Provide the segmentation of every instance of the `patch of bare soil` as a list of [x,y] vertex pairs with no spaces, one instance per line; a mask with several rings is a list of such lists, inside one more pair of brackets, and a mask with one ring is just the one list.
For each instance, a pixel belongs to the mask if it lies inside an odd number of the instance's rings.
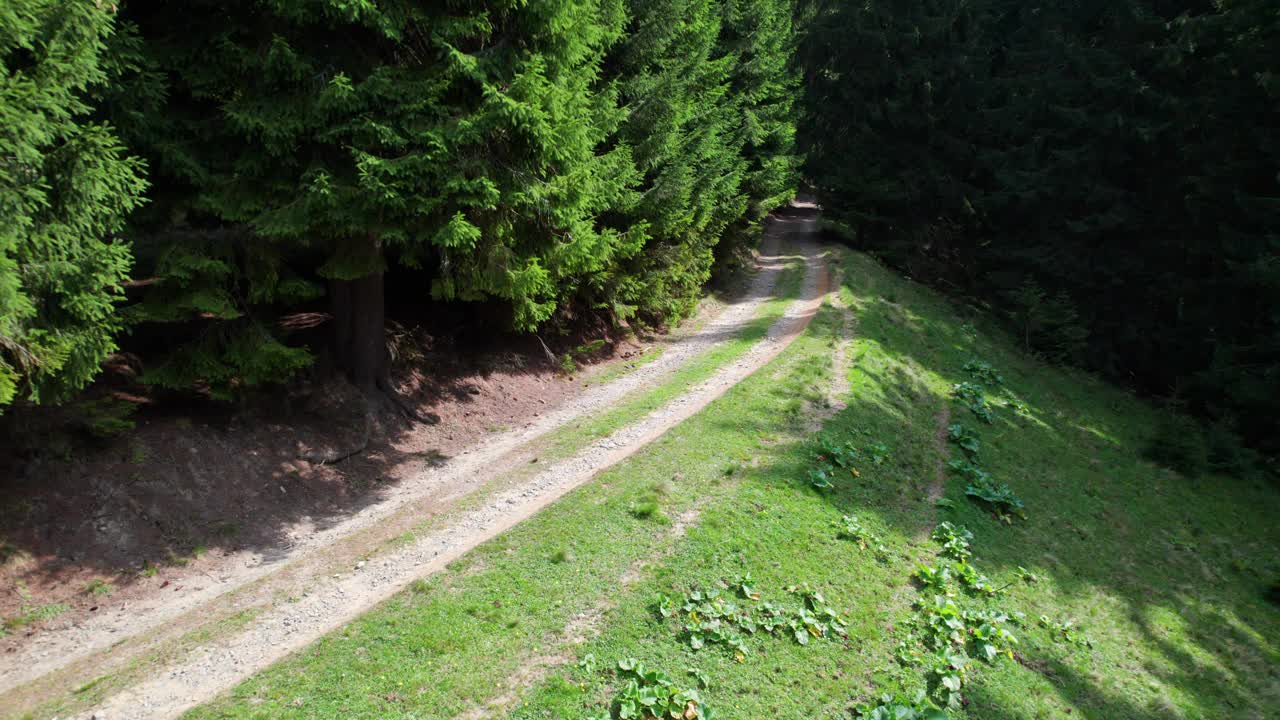
[[[76,625],[92,614],[126,609],[143,597],[162,593],[178,596],[218,582],[224,564],[249,552],[265,561],[288,551],[309,529],[329,526],[365,506],[379,502],[386,489],[439,464],[494,435],[523,425],[581,392],[583,383],[552,368],[539,348],[482,358],[430,357],[431,375],[407,372],[418,410],[441,417],[439,425],[409,425],[388,417],[366,450],[337,465],[314,464],[301,459],[310,449],[354,442],[362,428],[361,400],[350,386],[338,382],[298,387],[280,409],[259,407],[231,415],[142,415],[136,430],[99,448],[77,448],[66,458],[0,464],[6,478],[0,513],[0,612],[10,630],[0,641],[0,653],[13,653],[41,633]],[[637,341],[617,343],[602,363],[627,360],[643,348]]]
[[830,262],[830,291],[827,296],[832,307],[840,314],[840,325],[838,334],[833,340],[834,344],[830,376],[824,392],[824,407],[812,413],[809,423],[810,432],[818,432],[825,422],[847,408],[847,400],[850,389],[849,376],[852,361],[850,353],[856,330],[856,319],[854,314],[841,297],[840,292],[843,282],[843,275],[837,263]]
[[942,407],[935,415],[934,449],[938,459],[935,466],[934,476],[929,486],[926,497],[929,503],[936,504],[944,495],[946,475],[946,463],[948,455],[947,436],[950,419],[950,404],[944,399]]

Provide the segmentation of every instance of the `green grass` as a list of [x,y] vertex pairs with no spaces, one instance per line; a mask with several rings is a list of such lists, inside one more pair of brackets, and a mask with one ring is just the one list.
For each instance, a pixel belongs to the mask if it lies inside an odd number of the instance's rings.
[[[627,570],[664,550],[672,523],[693,507],[728,498],[737,493],[754,459],[767,455],[767,446],[801,429],[802,417],[793,407],[830,366],[827,346],[818,336],[798,341],[779,362],[789,367],[786,380],[770,380],[767,369],[714,404],[721,412],[701,414],[655,442],[648,450],[613,469],[514,530],[477,549],[445,573],[429,578],[294,658],[237,688],[230,698],[192,713],[192,717],[384,717],[386,713],[418,713],[423,717],[449,717],[486,701],[504,678],[512,677],[540,647],[548,650],[572,619],[613,599]],[[655,512],[635,512],[648,502],[657,504]]]
[[[461,500],[449,514],[435,517],[417,526],[413,532],[425,534],[444,526],[450,518],[481,505],[497,490],[514,484],[542,470],[547,463],[570,457],[592,442],[608,436],[619,429],[642,418],[684,392],[691,386],[710,377],[720,368],[742,355],[767,334],[769,328],[781,318],[788,306],[798,298],[804,274],[801,260],[796,256],[782,268],[774,290],[774,297],[761,304],[751,319],[720,344],[689,360],[654,386],[636,389],[620,398],[609,410],[552,431],[535,441],[538,462],[494,480]],[[394,540],[387,548],[396,547]]]
[[565,457],[592,440],[603,437],[657,409],[695,384],[712,376],[717,370],[743,354],[766,335],[770,327],[780,319],[787,308],[798,296],[804,273],[802,264],[795,258],[782,269],[772,298],[761,305],[752,319],[725,341],[689,361],[663,380],[657,387],[639,389],[630,393],[608,410],[552,434],[546,441],[550,458]]
[[114,592],[115,588],[110,582],[102,578],[95,578],[88,583],[84,589],[84,593],[95,596],[107,596]]
[[[943,518],[973,531],[974,562],[998,586],[1011,585],[998,605],[1077,624],[1093,647],[1058,643],[1032,621],[1019,631],[1018,661],[976,665],[953,717],[969,720],[1076,717],[1118,719],[1268,717],[1277,699],[1276,667],[1280,665],[1280,615],[1262,596],[1278,571],[1280,493],[1266,481],[1215,476],[1189,480],[1142,459],[1160,417],[1154,409],[1086,375],[1051,368],[1025,356],[984,318],[965,315],[931,292],[889,273],[861,254],[842,253],[845,300],[857,317],[847,404],[820,432],[864,447],[881,442],[889,448],[883,464],[863,462],[825,494],[809,488],[805,472],[813,465],[805,415],[820,402],[840,317],[825,307],[806,334],[766,368],[645,449],[525,523],[468,554],[447,572],[417,583],[371,613],[247,682],[190,717],[331,718],[449,718],[513,693],[512,718],[584,718],[601,713],[622,684],[611,670],[619,659],[634,658],[692,688],[694,667],[711,682],[702,695],[720,718],[835,718],[882,693],[910,692],[925,685],[923,671],[896,663],[893,653],[920,592],[910,579],[918,562],[934,563],[939,549],[927,534]],[[658,598],[747,573],[766,600],[787,601],[787,586],[808,583],[848,621],[848,640],[797,641],[763,634],[749,637],[742,662],[717,644],[693,652],[675,624],[655,613]],[[944,508],[927,501],[928,486],[952,448],[935,440],[943,407],[982,437],[982,466],[1026,501],[1026,518],[1007,525],[964,495],[961,481],[948,479]],[[986,426],[947,394],[952,384],[972,379],[960,368],[977,357],[1002,373],[1008,390],[987,389],[995,423]],[[838,534],[842,516],[853,516],[889,550],[884,561]],[[1020,567],[1037,575],[1038,583],[1020,583]]]
[[0,636],[4,635],[32,624],[55,619],[69,609],[67,605],[59,603],[40,605],[24,605],[18,614],[4,619],[0,624]]

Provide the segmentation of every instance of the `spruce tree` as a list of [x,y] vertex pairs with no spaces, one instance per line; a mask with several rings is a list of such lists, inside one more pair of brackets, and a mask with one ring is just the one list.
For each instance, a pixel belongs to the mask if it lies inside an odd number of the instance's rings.
[[36,403],[56,401],[88,383],[115,345],[114,333],[121,327],[116,307],[131,261],[129,247],[115,236],[126,214],[141,202],[144,166],[125,152],[110,126],[94,118],[93,94],[106,80],[113,61],[107,54],[114,21],[112,8],[94,1],[9,0],[0,7],[0,408],[18,396]]
[[743,185],[747,202],[746,225],[752,228],[769,212],[789,201],[795,194],[800,157],[797,151],[794,107],[800,84],[799,72],[794,61],[796,42],[793,24],[794,4],[791,0],[724,0],[724,23],[720,43],[724,54],[731,59],[731,90],[736,99],[738,124],[735,134],[746,163]]
[[718,43],[722,27],[719,4],[711,0],[637,0],[631,4],[631,16],[625,41],[619,44],[612,59],[627,117],[619,132],[620,141],[630,146],[642,183],[634,202],[619,208],[626,223],[646,229],[645,249],[617,269],[610,307],[620,320],[636,314],[650,324],[677,318],[689,311],[710,274],[714,249],[728,226],[746,210],[740,191],[745,169],[741,146],[732,135],[736,118],[729,82],[733,58],[723,53]]
[[794,122],[791,112],[795,79],[791,59],[793,40],[790,1],[778,0],[634,0],[625,38],[610,64],[619,81],[627,117],[619,136],[630,147],[643,178],[637,202],[617,208],[628,222],[646,228],[649,235],[643,250],[617,270],[611,306],[623,318],[634,312],[650,323],[675,319],[691,310],[718,257],[742,246],[762,215],[790,199],[795,187]]
[[[598,225],[596,216],[619,202],[636,177],[627,146],[596,152],[621,119],[613,88],[599,81],[600,62],[621,31],[624,15],[618,2],[392,3],[284,0],[270,3],[132,3],[129,8],[169,85],[167,115],[183,119],[138,132],[163,172],[184,178],[193,191],[177,203],[215,247],[228,230],[253,249],[238,254],[264,262],[256,273],[275,279],[278,268],[306,263],[327,283],[336,363],[367,393],[388,389],[384,340],[383,273],[391,261],[423,270],[425,287],[437,298],[471,300],[495,297],[510,302],[514,328],[532,329],[575,294],[604,283],[611,264],[639,250],[641,233]],[[157,291],[184,295],[184,281],[196,290],[220,284],[212,274],[236,274],[219,253],[183,242],[157,254],[172,261]],[[264,282],[252,302],[262,305],[286,300],[273,282]]]

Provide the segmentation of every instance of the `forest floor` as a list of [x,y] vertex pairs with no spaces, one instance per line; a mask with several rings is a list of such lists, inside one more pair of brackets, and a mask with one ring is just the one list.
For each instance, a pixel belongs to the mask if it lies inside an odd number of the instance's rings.
[[[460,453],[432,477],[452,479],[383,513],[365,508],[371,520],[333,542],[320,535],[311,552],[149,631],[159,639],[134,638],[86,655],[0,696],[5,717],[196,718],[598,718],[618,715],[630,699],[656,699],[655,670],[723,718],[847,718],[855,705],[942,688],[934,657],[918,652],[933,608],[955,608],[970,653],[950,715],[959,720],[1269,718],[1280,699],[1280,612],[1265,596],[1280,571],[1280,491],[1267,479],[1179,475],[1144,459],[1160,411],[1090,376],[1046,365],[1024,353],[991,321],[883,268],[869,256],[792,237],[790,246],[765,245],[763,266],[746,295],[686,334],[696,349],[677,362],[679,339],[634,368],[608,371],[549,420],[547,430],[504,449]],[[978,466],[1018,496],[1021,512],[1002,512],[969,494],[952,464]],[[957,565],[933,536],[942,520],[971,531],[971,561]],[[993,623],[1012,632],[989,661],[977,658],[978,639]],[[772,228],[770,243],[813,224],[801,215]]]
[[[158,478],[151,478],[150,456],[137,460],[123,491],[126,517],[169,518],[198,507],[200,528],[219,527],[230,497],[244,513],[233,520],[237,529],[253,527],[252,543],[239,531],[222,546],[165,563],[142,562],[99,581],[76,577],[76,559],[26,552],[4,568],[14,575],[6,585],[18,588],[13,617],[33,616],[31,623],[16,623],[0,661],[0,705],[15,712],[40,706],[39,715],[67,713],[166,669],[172,701],[188,704],[197,696],[181,678],[196,679],[214,690],[251,670],[244,656],[256,652],[262,664],[376,602],[409,581],[513,523],[689,415],[788,343],[811,315],[826,279],[813,245],[802,237],[813,229],[812,209],[770,219],[757,271],[731,299],[709,302],[687,326],[647,347],[614,349],[620,357],[570,381],[547,373],[506,373],[491,369],[477,377],[453,377],[457,402],[426,408],[443,416],[441,426],[418,428],[342,465],[316,467],[294,459],[307,445],[301,442],[268,454],[224,438],[204,444],[190,422],[161,424],[160,432],[171,432]],[[377,485],[348,506],[329,502],[319,514],[311,505],[330,486],[348,487],[371,462],[380,466]],[[201,447],[233,466],[213,473],[199,458],[173,469],[173,451]],[[171,714],[152,688],[142,691],[148,717]],[[254,440],[290,436],[291,428],[243,428]],[[497,427],[477,434],[475,427],[496,414],[521,428]],[[180,486],[158,496],[138,498],[137,487],[164,487],[166,479]],[[59,618],[40,621],[40,607],[60,606]],[[208,656],[213,646],[235,659],[226,664]],[[540,387],[510,388],[511,381],[531,377]],[[99,542],[98,563],[120,543]],[[103,469],[90,460],[76,469],[90,475]],[[208,669],[226,665],[229,673],[219,678]],[[268,499],[265,509],[252,506],[254,496]],[[288,523],[278,516],[283,509],[298,516]],[[502,402],[516,392],[526,404]],[[147,427],[130,444],[147,442]],[[60,591],[78,606],[49,596]],[[791,247],[803,251],[797,257],[780,254]],[[270,457],[267,468],[249,458]],[[182,666],[199,649],[201,658]]]

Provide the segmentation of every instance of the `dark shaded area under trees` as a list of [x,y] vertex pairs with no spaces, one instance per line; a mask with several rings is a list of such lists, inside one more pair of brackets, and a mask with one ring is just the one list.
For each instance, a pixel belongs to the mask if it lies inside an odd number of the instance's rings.
[[1052,360],[1080,364],[1210,419],[1210,454],[1237,432],[1253,446],[1275,453],[1280,432],[1275,407],[1280,394],[1280,88],[1280,8],[1266,0],[1074,2],[1035,5],[1007,0],[844,2],[804,1],[802,148],[833,230],[912,275],[996,311],[1029,348]]

